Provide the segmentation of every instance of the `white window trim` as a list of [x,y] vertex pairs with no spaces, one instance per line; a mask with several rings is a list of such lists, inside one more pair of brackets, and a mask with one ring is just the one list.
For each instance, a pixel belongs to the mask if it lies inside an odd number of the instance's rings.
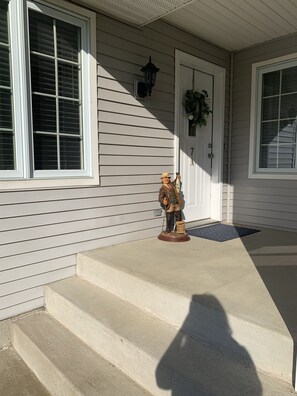
[[261,112],[261,87],[259,83],[259,78],[262,71],[267,69],[274,70],[272,69],[278,70],[282,64],[297,60],[297,53],[293,53],[288,55],[252,64],[251,102],[250,125],[250,136],[249,159],[249,166],[248,177],[252,179],[286,179],[297,180],[297,169],[267,169],[259,168],[258,163],[258,155],[260,135],[259,127],[260,123],[259,119]]
[[[17,170],[4,175],[7,179],[0,179],[0,190],[11,190],[45,188],[85,186],[99,185],[98,146],[97,109],[97,91],[95,82],[97,81],[96,42],[96,14],[91,11],[69,3],[67,3],[62,0],[53,0],[47,1],[39,0],[35,2],[28,1],[28,6],[34,9],[53,6],[58,11],[80,19],[84,23],[88,23],[88,28],[86,36],[81,39],[88,41],[89,45],[89,53],[84,56],[83,61],[85,66],[89,71],[86,83],[82,88],[84,98],[89,98],[89,101],[84,101],[84,106],[82,110],[84,121],[84,137],[85,141],[83,154],[85,163],[85,170],[77,172],[73,171],[62,171],[58,176],[51,172],[34,172],[34,178],[28,178],[31,172],[30,165],[30,148],[28,142],[29,132],[27,128],[23,128],[24,125],[30,125],[31,121],[27,110],[28,106],[27,101],[31,100],[30,95],[19,95],[23,99],[18,99],[14,94],[14,113],[21,115],[15,118],[15,127],[16,133],[19,133],[16,146]],[[11,29],[11,34],[14,35],[13,39],[19,44],[19,48],[23,48],[22,52],[16,52],[12,47],[12,63],[22,61],[18,64],[28,64],[28,55],[24,48],[28,45],[25,41],[21,33],[23,29]],[[22,68],[22,73],[11,72],[15,91],[25,92],[29,90],[26,84],[26,68]],[[11,9],[13,13],[12,17],[19,22],[18,26],[24,27],[24,14],[28,10],[22,1],[17,1]]]

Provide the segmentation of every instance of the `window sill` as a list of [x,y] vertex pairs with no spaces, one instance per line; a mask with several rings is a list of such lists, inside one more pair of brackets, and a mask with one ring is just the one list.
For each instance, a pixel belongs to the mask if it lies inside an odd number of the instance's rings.
[[27,180],[29,179],[15,180],[4,180],[0,181],[0,191],[15,190],[43,189],[60,188],[72,188],[84,186],[92,186],[99,185],[99,177],[97,174],[95,177],[77,178],[72,178],[50,179],[33,179]]
[[274,173],[269,172],[271,173],[266,172],[268,173],[249,173],[248,178],[251,179],[259,179],[263,180],[267,179],[272,180],[297,180],[297,173],[280,173],[282,172]]

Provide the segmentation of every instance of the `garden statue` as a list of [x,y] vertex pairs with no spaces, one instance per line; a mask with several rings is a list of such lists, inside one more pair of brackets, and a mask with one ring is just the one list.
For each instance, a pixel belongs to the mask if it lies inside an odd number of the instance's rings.
[[182,213],[181,211],[182,201],[180,197],[180,190],[181,186],[180,175],[178,172],[175,179],[172,183],[171,178],[168,172],[163,172],[161,176],[162,185],[159,191],[159,202],[162,208],[164,209],[166,217],[166,230],[160,234],[158,238],[162,240],[171,241],[183,241],[190,240],[185,230],[185,224],[182,220]]

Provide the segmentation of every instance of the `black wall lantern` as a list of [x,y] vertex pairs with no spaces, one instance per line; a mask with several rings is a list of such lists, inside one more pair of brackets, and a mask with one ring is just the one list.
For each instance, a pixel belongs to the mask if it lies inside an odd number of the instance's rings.
[[141,71],[143,72],[144,76],[144,82],[138,82],[137,85],[137,96],[141,98],[145,97],[148,93],[150,97],[151,96],[152,88],[154,87],[156,79],[156,75],[157,73],[160,69],[155,66],[151,61],[151,57],[149,57],[149,61],[146,65],[146,66],[142,67]]

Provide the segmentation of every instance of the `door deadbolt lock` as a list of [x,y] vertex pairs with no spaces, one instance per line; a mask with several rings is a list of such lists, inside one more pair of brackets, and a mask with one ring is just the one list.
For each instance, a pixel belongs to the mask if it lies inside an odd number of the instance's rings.
[[213,158],[215,156],[211,153],[209,153],[208,156],[208,158]]
[[209,143],[208,146],[208,148],[212,148],[212,143]]

